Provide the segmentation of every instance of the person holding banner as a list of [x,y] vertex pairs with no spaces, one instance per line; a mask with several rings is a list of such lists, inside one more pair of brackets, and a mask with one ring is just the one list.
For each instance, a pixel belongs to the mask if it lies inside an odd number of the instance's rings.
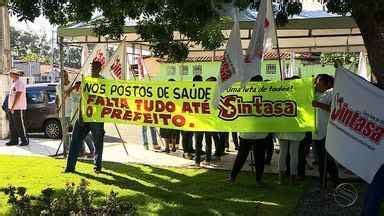
[[[204,132],[205,142],[206,157],[205,161],[208,165],[211,162],[212,158],[212,138],[215,146],[215,148],[219,148],[220,142],[219,133],[217,132]],[[216,82],[217,81],[216,77],[209,77],[206,81]],[[214,159],[218,159],[221,157],[217,157]]]
[[[175,152],[177,151],[179,143],[180,137],[180,130],[175,129],[161,128],[160,129],[160,137],[164,139],[165,141],[165,147],[164,152],[169,153],[171,152],[169,151]],[[172,82],[176,81],[174,79],[169,79],[168,81]]]
[[143,143],[145,150],[149,150],[149,146],[148,137],[147,133],[148,129],[149,128],[152,141],[152,146],[154,150],[161,150],[161,148],[159,144],[158,145],[157,136],[157,132],[155,127],[142,126],[142,133]]
[[[105,135],[104,127],[104,123],[94,122],[83,122],[82,111],[83,110],[79,109],[79,117],[75,124],[74,128],[68,156],[66,168],[64,172],[75,172],[76,163],[81,147],[86,136],[91,131],[94,138],[95,158],[94,163],[95,165],[94,169],[95,173],[101,173],[102,165],[102,159],[104,140],[104,133]],[[93,78],[103,78],[100,74],[102,67],[102,63],[95,58],[92,63],[91,74]]]
[[[200,167],[201,157],[203,153],[202,149],[204,133],[205,132],[197,131],[195,133],[194,131],[195,147],[195,166]],[[199,82],[203,81],[203,80],[202,76],[198,75],[195,75],[193,79],[194,82]]]
[[[250,151],[253,151],[255,161],[256,179],[260,185],[264,171],[265,161],[265,155],[268,142],[267,139],[269,133],[248,132],[244,133],[239,133],[240,143],[238,152],[228,181],[231,183],[234,183],[238,174],[243,166],[247,158]],[[251,82],[262,81],[262,76],[258,75],[250,79]]]
[[[295,185],[296,178],[298,174],[299,151],[300,142],[305,138],[305,133],[299,132],[292,132],[290,133],[278,133],[277,136],[279,140],[280,145],[280,149],[278,165],[279,173],[279,184],[283,184],[283,177],[285,173],[288,169],[287,160],[289,154],[289,167],[290,183]],[[300,77],[295,76],[288,78],[284,80],[290,80],[297,79]]]
[[[327,74],[319,74],[315,80],[315,89],[319,96],[317,100],[314,100],[312,104],[314,108],[316,108],[316,130],[313,134],[314,145],[316,145],[315,152],[319,161],[319,168],[320,180],[321,184],[326,183],[322,181],[326,179],[327,171],[336,187],[339,181],[338,173],[338,169],[336,164],[332,156],[327,153],[325,147],[325,143],[327,131],[327,127],[330,113],[332,100],[333,96],[333,90],[334,78]],[[325,163],[326,163],[326,170],[324,170]],[[325,162],[325,158],[328,160]]]
[[299,150],[300,142],[304,139],[305,135],[304,133],[299,132],[295,133],[291,132],[292,133],[279,133],[277,134],[279,141],[280,145],[280,149],[278,165],[279,173],[279,184],[283,184],[283,177],[285,173],[287,170],[287,165],[286,161],[289,153],[289,159],[290,180],[291,184],[295,184],[296,178],[298,174],[298,166]]

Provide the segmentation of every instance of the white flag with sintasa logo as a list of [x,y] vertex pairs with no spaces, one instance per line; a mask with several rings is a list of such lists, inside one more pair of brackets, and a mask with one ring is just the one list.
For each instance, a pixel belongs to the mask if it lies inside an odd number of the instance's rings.
[[252,77],[256,75],[261,74],[261,62],[263,59],[263,54],[273,49],[274,45],[276,42],[276,34],[274,17],[272,7],[272,0],[261,0],[256,20],[252,30],[252,36],[246,53],[245,62],[245,69],[244,73],[242,77],[242,85],[245,85]]
[[384,163],[384,115],[383,111],[384,97],[384,91],[376,87],[357,75],[343,68],[338,68],[336,72],[335,85],[333,91],[334,95],[327,129],[326,144],[327,151],[343,166],[349,169],[354,173],[369,183],[372,181],[376,173]]
[[240,35],[239,18],[238,19],[239,9],[236,7],[234,17],[234,23],[228,40],[220,69],[218,77],[218,86],[216,94],[214,100],[213,100],[215,105],[218,105],[221,93],[223,92],[233,84],[241,80],[241,78],[244,68],[244,60],[242,50]]

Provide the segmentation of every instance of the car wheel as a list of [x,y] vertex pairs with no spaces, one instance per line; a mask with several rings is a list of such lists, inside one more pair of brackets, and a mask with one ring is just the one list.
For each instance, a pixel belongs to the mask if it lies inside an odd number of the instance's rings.
[[60,121],[56,120],[49,120],[45,123],[44,128],[45,135],[49,138],[54,139],[60,139],[62,136],[62,132],[61,125]]

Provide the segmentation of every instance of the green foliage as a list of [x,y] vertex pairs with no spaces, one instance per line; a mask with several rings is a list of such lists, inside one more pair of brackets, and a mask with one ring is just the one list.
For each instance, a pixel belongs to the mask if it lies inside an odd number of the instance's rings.
[[[92,24],[95,26],[94,31],[97,35],[102,35],[112,39],[121,39],[124,31],[124,20],[127,18],[138,20],[137,31],[141,36],[141,38],[151,43],[154,54],[161,57],[167,55],[170,61],[181,61],[187,57],[188,53],[188,47],[196,45],[201,45],[204,49],[211,50],[219,48],[224,43],[224,36],[222,32],[223,26],[229,22],[221,17],[220,12],[224,4],[230,4],[233,0],[202,0],[198,1],[190,0],[116,0],[112,1],[90,0],[86,2],[79,0],[33,0],[29,1],[21,0],[10,0],[10,7],[14,14],[18,16],[19,20],[27,20],[32,21],[37,17],[42,14],[46,16],[52,24],[65,25],[72,22],[91,21],[92,15],[95,11],[100,11],[105,19],[92,20]],[[278,14],[278,23],[283,24],[287,22],[287,16],[292,16],[301,12],[301,3],[284,1],[283,11]],[[249,6],[254,9],[258,8],[260,1],[248,0],[236,0],[234,5],[243,9]],[[175,37],[174,32],[178,32],[180,36]]]
[[358,64],[359,59],[358,58],[358,54],[356,53],[322,53],[320,57],[320,60],[321,64],[332,64],[336,66],[344,65]]
[[36,61],[44,63],[51,63],[51,45],[47,39],[46,35],[38,36],[38,35],[23,31],[18,31],[12,27],[10,34],[11,38],[10,42],[11,44],[12,54],[15,58],[20,59],[26,61]]
[[[202,0],[198,1],[190,0],[116,0],[112,1],[90,0],[86,2],[79,0],[34,0],[30,1],[18,0],[10,0],[9,6],[14,14],[18,16],[19,20],[27,20],[32,21],[37,17],[42,14],[46,16],[52,24],[65,25],[72,22],[91,21],[92,15],[95,11],[100,11],[105,19],[92,21],[95,27],[94,30],[98,35],[103,35],[113,39],[120,39],[123,32],[124,22],[125,18],[129,18],[139,20],[137,30],[143,39],[149,41],[153,46],[154,53],[159,56],[168,56],[171,61],[182,61],[188,54],[188,47],[194,44],[201,44],[204,49],[212,50],[218,48],[223,44],[224,36],[220,30],[223,23],[218,11],[222,4],[233,2],[230,0]],[[247,7],[254,0],[238,0],[234,3],[241,8]],[[181,36],[176,38],[173,33],[174,31],[179,32]]]
[[352,1],[350,0],[329,0],[327,4],[328,11],[334,13],[340,14],[342,15],[346,15],[347,13],[352,11]]
[[112,191],[110,193],[101,204],[101,206],[97,207],[93,204],[95,195],[95,192],[88,189],[89,182],[83,179],[77,187],[74,183],[67,183],[63,193],[56,198],[54,197],[55,191],[51,188],[44,189],[39,197],[34,197],[30,196],[26,193],[27,189],[23,187],[18,187],[10,186],[1,190],[3,192],[8,196],[8,202],[12,207],[12,214],[16,216],[27,216],[38,215],[42,216],[65,215],[124,215],[134,215],[135,211],[135,207],[128,201],[123,201],[118,198],[118,194]]

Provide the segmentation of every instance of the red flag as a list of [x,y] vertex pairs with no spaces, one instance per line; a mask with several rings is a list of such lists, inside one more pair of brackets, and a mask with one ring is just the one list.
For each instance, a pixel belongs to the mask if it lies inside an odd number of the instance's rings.
[[111,69],[111,70],[113,74],[116,78],[121,79],[122,77],[122,66],[120,62],[120,60],[117,55],[113,60],[113,62],[110,69]]

